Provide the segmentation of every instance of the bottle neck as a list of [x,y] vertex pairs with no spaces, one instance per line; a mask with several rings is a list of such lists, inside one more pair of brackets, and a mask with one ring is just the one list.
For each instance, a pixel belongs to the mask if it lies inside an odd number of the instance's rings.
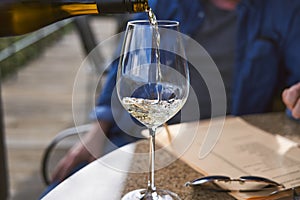
[[147,10],[148,8],[148,1],[146,0],[97,0],[97,4],[99,13],[126,13],[143,12]]

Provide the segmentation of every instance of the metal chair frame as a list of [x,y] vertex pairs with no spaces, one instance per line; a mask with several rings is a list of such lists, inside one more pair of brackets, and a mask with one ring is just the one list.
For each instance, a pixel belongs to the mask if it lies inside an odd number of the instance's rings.
[[90,124],[87,124],[83,125],[66,129],[58,133],[56,136],[47,147],[44,152],[42,159],[41,166],[41,171],[44,183],[48,186],[51,182],[50,178],[48,174],[48,168],[49,160],[51,153],[58,144],[63,140],[74,135],[79,134],[85,133],[89,131],[90,130],[92,125]]

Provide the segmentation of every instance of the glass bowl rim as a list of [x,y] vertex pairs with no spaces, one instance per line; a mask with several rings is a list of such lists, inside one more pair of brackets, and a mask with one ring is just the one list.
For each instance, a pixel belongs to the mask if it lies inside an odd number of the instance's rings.
[[[179,26],[179,22],[174,20],[157,20],[158,26],[159,27],[174,27]],[[128,22],[128,26],[151,26],[150,22],[148,21],[150,20],[133,20]]]

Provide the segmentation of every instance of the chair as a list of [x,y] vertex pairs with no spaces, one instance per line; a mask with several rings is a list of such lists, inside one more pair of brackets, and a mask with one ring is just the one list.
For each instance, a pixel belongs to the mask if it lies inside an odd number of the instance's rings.
[[[67,151],[65,147],[70,147],[74,144],[74,140],[78,140],[78,136],[76,139],[76,136],[83,134],[87,132],[91,129],[91,124],[86,124],[79,126],[70,128],[59,132],[46,148],[43,154],[41,162],[41,172],[43,180],[46,185],[50,185],[50,180],[51,166],[56,164],[59,158]],[[89,16],[82,16],[74,19],[74,23],[80,37],[81,42],[86,55],[88,55],[93,49],[93,52],[98,43],[97,42],[94,34],[89,22]],[[93,72],[97,73],[99,74],[102,70],[96,67],[97,65],[94,63],[101,63],[104,58],[101,51],[96,48],[99,52],[93,53],[90,57],[92,62],[94,67]],[[118,28],[116,31],[118,32],[124,29],[125,22],[129,19],[127,15],[121,15],[117,16]],[[63,150],[59,150],[59,145],[65,142]],[[108,143],[105,148],[106,148],[107,152],[112,148]],[[104,71],[103,75],[105,75],[107,71]],[[55,151],[57,155],[53,155]],[[67,138],[70,140],[66,142]]]
[[[68,138],[72,138],[70,146],[74,143],[74,137],[78,134],[83,134],[89,131],[91,127],[91,124],[87,124],[76,127],[69,128],[58,133],[55,137],[46,148],[43,154],[41,162],[41,172],[43,180],[46,185],[50,185],[50,175],[49,175],[51,171],[49,166],[56,163],[59,158],[55,158],[56,160],[51,164],[50,159],[54,151],[60,143],[64,140]],[[87,55],[96,47],[97,43],[95,36],[89,22],[89,16],[81,16],[75,18],[73,22],[78,32],[85,54]],[[93,63],[100,63],[101,60],[103,60],[103,57],[100,51],[96,54],[92,54],[98,56],[92,56],[91,59]],[[92,70],[96,72],[101,71],[96,67]],[[61,154],[66,152],[65,149]],[[61,157],[61,155],[59,156],[56,155],[56,157]],[[92,66],[96,66],[95,64]]]

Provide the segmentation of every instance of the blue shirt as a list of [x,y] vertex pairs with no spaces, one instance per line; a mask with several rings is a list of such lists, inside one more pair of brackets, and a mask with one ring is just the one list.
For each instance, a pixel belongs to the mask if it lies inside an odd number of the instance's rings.
[[[238,16],[236,48],[232,94],[231,114],[236,115],[267,112],[271,110],[272,103],[275,96],[281,93],[282,89],[300,81],[300,0],[289,0],[285,1],[279,0],[242,0],[237,7],[237,14]],[[168,19],[180,21],[181,27],[181,32],[195,38],[196,32],[203,22],[205,14],[201,1],[197,0],[172,0],[172,4],[169,0],[150,0],[149,2],[159,20]],[[114,91],[115,81],[117,70],[117,60],[111,67],[108,75],[108,79],[96,106],[95,111],[95,116],[99,119],[106,120],[116,123],[116,115],[112,113],[111,104],[118,104],[118,99]],[[145,14],[138,14],[135,19],[146,18]],[[127,127],[130,129],[130,122]]]

